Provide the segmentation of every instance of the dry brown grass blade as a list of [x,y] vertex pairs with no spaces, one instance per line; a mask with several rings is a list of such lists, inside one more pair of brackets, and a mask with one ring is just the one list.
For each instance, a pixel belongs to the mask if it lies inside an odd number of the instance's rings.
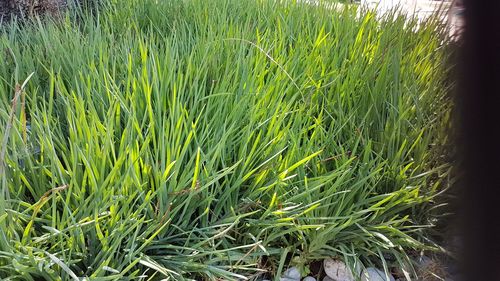
[[27,122],[25,106],[26,102],[26,95],[23,90],[22,92],[21,90],[21,96],[20,94],[21,102],[21,121],[22,125],[23,141],[25,145],[27,142]]
[[44,200],[48,199],[49,196],[53,193],[57,192],[62,191],[68,188],[69,186],[68,184],[64,184],[64,185],[54,188],[51,189],[44,193],[41,198],[40,198],[38,202],[42,202]]

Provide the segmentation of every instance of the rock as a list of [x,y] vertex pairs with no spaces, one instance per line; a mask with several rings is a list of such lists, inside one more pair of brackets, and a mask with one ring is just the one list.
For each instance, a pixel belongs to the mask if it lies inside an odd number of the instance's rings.
[[385,272],[372,267],[371,267],[364,270],[363,271],[361,275],[361,281],[395,281],[394,277],[393,276],[389,274],[389,278],[387,278]]
[[325,276],[323,279],[323,281],[335,281],[333,279],[328,276]]
[[295,279],[284,277],[282,277],[278,280],[283,281],[300,281],[300,279]]
[[301,279],[301,274],[298,268],[296,267],[290,267],[290,268],[286,270],[283,274],[282,278],[280,278],[280,280],[284,281],[288,281],[287,280],[283,280],[281,279],[299,280]]
[[432,263],[432,259],[426,256],[420,256],[417,261],[418,265],[422,267],[428,266],[428,265]]
[[308,276],[304,278],[303,281],[316,281],[316,279],[314,277]]
[[354,278],[351,270],[347,267],[345,263],[339,260],[335,260],[330,258],[324,260],[324,268],[325,272],[328,276],[329,277],[335,281],[354,281]]

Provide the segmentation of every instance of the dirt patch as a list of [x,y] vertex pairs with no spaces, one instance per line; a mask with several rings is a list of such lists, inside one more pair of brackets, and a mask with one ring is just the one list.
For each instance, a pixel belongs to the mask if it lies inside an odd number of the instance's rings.
[[67,7],[67,0],[0,0],[0,18],[3,23],[10,20],[13,18],[24,18],[37,15],[44,15],[57,16],[61,11]]

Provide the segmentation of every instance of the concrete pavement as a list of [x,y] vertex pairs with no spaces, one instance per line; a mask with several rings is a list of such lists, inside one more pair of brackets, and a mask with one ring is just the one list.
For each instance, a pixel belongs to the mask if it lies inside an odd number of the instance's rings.
[[450,35],[454,38],[458,38],[464,25],[464,22],[462,14],[462,9],[456,2],[456,0],[361,0],[361,6],[370,9],[375,9],[379,13],[384,13],[399,6],[400,11],[409,15],[413,15],[417,17],[419,21],[424,20],[435,13],[439,13],[441,20],[447,23],[450,29]]

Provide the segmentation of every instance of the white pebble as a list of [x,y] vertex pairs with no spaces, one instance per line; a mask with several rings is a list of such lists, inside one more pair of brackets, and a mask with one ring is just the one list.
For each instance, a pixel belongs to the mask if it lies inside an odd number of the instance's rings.
[[304,278],[303,281],[316,281],[316,279],[314,277],[308,276]]
[[371,267],[364,270],[363,271],[361,275],[361,281],[395,281],[395,280],[393,276],[389,274],[389,278],[387,278],[385,272]]
[[335,281],[333,279],[328,276],[325,276],[323,279],[323,281]]
[[339,260],[335,260],[330,258],[324,260],[324,268],[325,272],[329,277],[335,281],[354,281],[354,278],[352,272],[349,267],[347,267],[345,263]]
[[[296,267],[291,267],[285,271],[282,278],[296,280],[300,280],[301,278],[301,274],[298,268]],[[284,281],[286,281],[285,279]]]

